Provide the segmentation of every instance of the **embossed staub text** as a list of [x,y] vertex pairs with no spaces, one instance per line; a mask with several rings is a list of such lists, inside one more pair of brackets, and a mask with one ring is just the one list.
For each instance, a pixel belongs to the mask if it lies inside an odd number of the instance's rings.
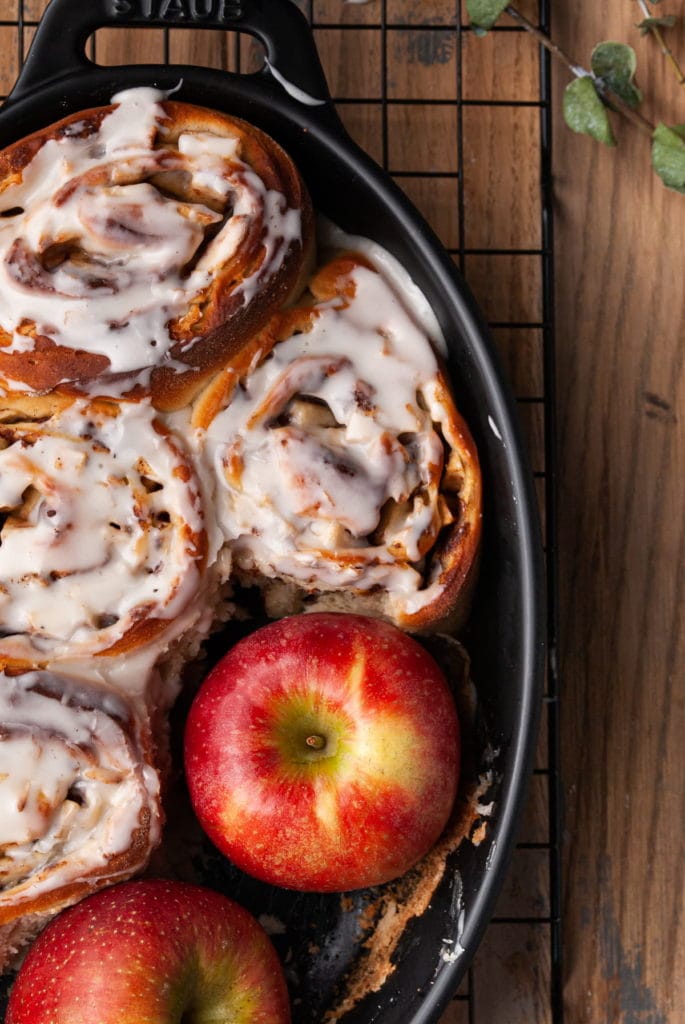
[[139,20],[178,22],[233,22],[240,19],[243,14],[244,0],[108,0],[109,14],[115,18]]

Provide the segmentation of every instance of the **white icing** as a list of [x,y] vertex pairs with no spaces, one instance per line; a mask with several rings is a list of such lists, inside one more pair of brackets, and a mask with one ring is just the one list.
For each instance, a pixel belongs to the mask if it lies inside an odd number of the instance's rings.
[[47,672],[32,672],[16,677],[0,676],[0,915],[3,905],[15,906],[62,886],[108,870],[111,858],[131,850],[135,829],[149,827],[149,838],[127,870],[142,866],[159,833],[159,782],[156,772],[144,761],[131,711],[120,697]]
[[491,430],[497,439],[503,443],[503,439],[500,431],[496,423],[490,414],[488,417],[488,423]]
[[0,533],[0,618],[4,635],[0,642],[0,655],[41,659],[74,657],[106,650],[145,617],[173,622],[198,595],[204,559],[204,522],[199,485],[177,442],[155,428],[155,414],[147,403],[125,403],[115,406],[93,405],[80,400],[46,423],[1,426],[0,431],[8,446],[0,451],[0,507],[7,517]]
[[407,307],[411,316],[422,328],[435,348],[443,355],[447,355],[447,347],[442,330],[435,314],[425,295],[413,280],[404,266],[380,244],[366,237],[349,234],[320,214],[317,221],[319,244],[323,249],[344,250],[362,253],[386,280],[397,296]]
[[[444,458],[443,444],[433,425],[446,417],[435,388],[437,365],[428,337],[383,275],[360,265],[353,270],[354,297],[320,303],[309,330],[277,343],[267,358],[242,380],[225,409],[214,418],[206,431],[206,456],[213,462],[219,486],[215,510],[236,565],[269,577],[289,578],[308,590],[368,589],[380,585],[406,606],[410,598],[417,609],[434,594],[425,595],[420,568],[426,537],[433,538],[438,520],[438,489]],[[382,525],[382,510],[394,504],[400,508]]]
[[314,97],[309,94],[298,86],[291,82],[266,58],[265,63],[272,75],[283,88],[285,92],[298,102],[310,106],[318,106],[325,105],[326,100]]
[[[158,132],[163,139],[165,115],[160,103],[165,94],[143,87],[116,94],[114,111],[104,118],[97,132],[79,138],[76,124],[64,137],[47,141],[23,170],[21,182],[7,187],[0,197],[0,212],[21,209],[22,213],[0,218],[0,325],[13,339],[6,352],[32,350],[35,339],[17,331],[23,322],[35,323],[37,331],[60,345],[107,356],[112,373],[129,373],[164,362],[174,344],[169,327],[211,283],[215,274],[258,232],[264,249],[251,272],[233,291],[245,304],[278,269],[292,243],[301,239],[300,213],[289,208],[282,193],[269,189],[241,158],[241,139],[199,131],[181,133],[176,147],[152,144]],[[165,173],[193,199],[185,202],[156,187],[154,177]],[[218,227],[218,233],[205,244],[206,231]]]

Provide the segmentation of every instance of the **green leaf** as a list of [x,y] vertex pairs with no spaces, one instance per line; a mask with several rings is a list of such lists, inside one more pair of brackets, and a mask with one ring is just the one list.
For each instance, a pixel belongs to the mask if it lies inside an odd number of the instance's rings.
[[467,0],[467,9],[470,20],[476,30],[482,30],[479,34],[490,29],[493,26],[509,3],[509,0]]
[[593,73],[598,80],[630,106],[636,108],[642,100],[642,94],[633,81],[637,63],[635,51],[629,45],[616,42],[609,41],[598,44],[592,52],[591,65]]
[[643,36],[647,34],[652,27],[662,27],[669,28],[674,27],[677,21],[676,16],[670,15],[672,16],[650,17],[646,18],[636,26],[640,31]]
[[563,100],[563,111],[566,124],[575,132],[586,134],[610,147],[616,145],[607,112],[597,91],[596,86],[591,76],[586,75],[572,81],[565,89]]
[[659,123],[653,133],[652,156],[652,163],[654,170],[668,188],[685,194],[685,125],[676,125],[669,127],[663,123]]

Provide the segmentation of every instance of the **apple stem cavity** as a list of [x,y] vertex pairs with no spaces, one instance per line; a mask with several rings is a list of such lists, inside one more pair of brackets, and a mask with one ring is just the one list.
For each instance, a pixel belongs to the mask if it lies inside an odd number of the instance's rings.
[[317,734],[313,734],[306,737],[305,742],[308,747],[314,750],[319,751],[324,750],[327,744],[327,740],[324,736]]

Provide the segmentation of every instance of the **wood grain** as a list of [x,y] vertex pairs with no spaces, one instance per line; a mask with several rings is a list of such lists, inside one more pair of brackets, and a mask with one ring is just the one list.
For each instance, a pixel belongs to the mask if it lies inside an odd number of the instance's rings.
[[[619,148],[613,152],[567,133],[558,119],[556,135],[557,255],[561,628],[563,681],[563,764],[566,787],[565,893],[568,1019],[575,1024],[677,1024],[685,1019],[685,761],[683,757],[685,640],[685,477],[682,470],[685,444],[685,280],[682,251],[685,234],[685,197],[665,190],[649,170],[649,142],[632,129],[617,125]],[[651,40],[638,37],[629,3],[582,4],[582,17],[567,4],[554,5],[556,35],[569,52],[583,59],[599,38],[623,38],[636,46],[647,115],[681,122],[685,96]],[[685,58],[683,29],[668,35],[673,46]],[[556,76],[557,96],[566,79]]]
[[13,27],[0,27],[0,50],[5,56],[0,65],[0,95],[6,95],[10,91],[16,79],[18,72],[17,32]]

